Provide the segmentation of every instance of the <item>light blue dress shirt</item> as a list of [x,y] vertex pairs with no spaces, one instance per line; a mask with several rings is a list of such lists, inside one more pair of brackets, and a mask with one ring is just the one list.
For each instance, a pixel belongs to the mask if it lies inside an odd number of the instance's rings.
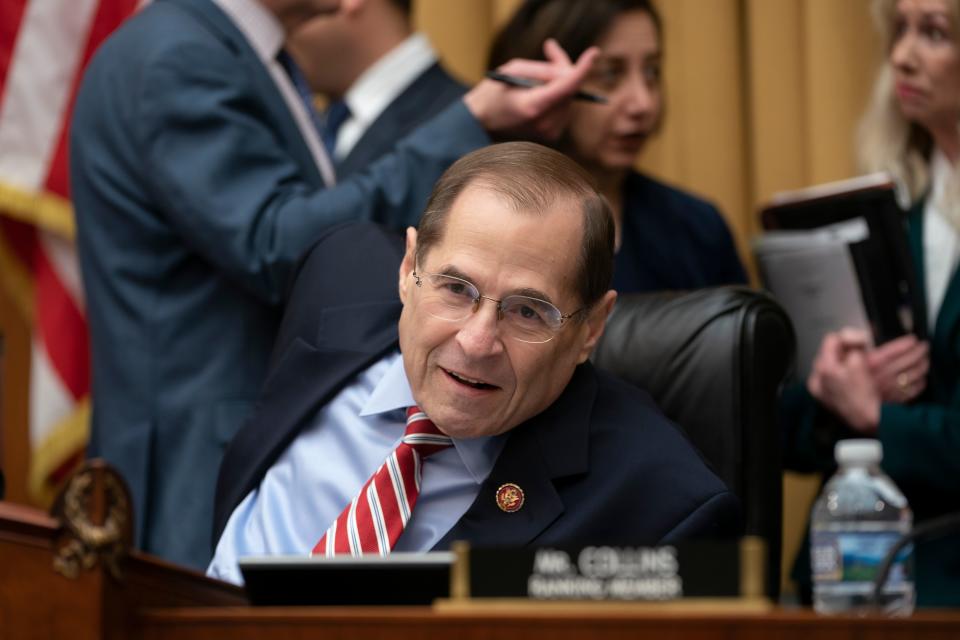
[[[207,575],[238,584],[243,583],[237,560],[245,556],[309,554],[322,535],[401,440],[405,427],[405,409],[414,403],[400,353],[393,353],[369,367],[320,411],[312,426],[304,430],[266,473],[262,482],[234,510],[221,536]],[[411,518],[393,549],[399,551],[428,551],[458,522],[477,496],[505,442],[505,436],[470,439],[453,439],[454,446],[428,457],[423,464],[421,492]]]

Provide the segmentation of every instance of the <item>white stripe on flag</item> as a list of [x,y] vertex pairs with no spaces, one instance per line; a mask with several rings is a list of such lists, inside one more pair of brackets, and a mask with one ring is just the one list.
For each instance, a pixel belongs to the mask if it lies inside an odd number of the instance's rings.
[[65,120],[64,114],[97,6],[97,0],[44,0],[28,2],[17,36],[0,111],[0,182],[11,184],[32,192],[41,191]]
[[85,313],[85,306],[75,243],[62,237],[58,234],[42,231],[38,236],[57,277],[68,292],[81,313]]
[[71,393],[63,384],[59,376],[53,367],[44,345],[35,337],[32,344],[31,355],[30,414],[30,433],[31,449],[35,451],[46,439],[59,422],[68,416],[74,409],[75,403]]

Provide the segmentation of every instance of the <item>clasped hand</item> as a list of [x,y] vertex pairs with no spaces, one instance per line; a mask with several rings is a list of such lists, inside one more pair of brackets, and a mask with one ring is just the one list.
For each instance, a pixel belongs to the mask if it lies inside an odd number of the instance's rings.
[[850,328],[828,334],[824,337],[807,380],[807,388],[817,400],[842,418],[854,429],[865,434],[874,434],[878,428],[881,403],[907,403],[923,393],[929,368],[929,345],[913,335],[905,335],[877,347],[872,346],[871,336],[865,331]]

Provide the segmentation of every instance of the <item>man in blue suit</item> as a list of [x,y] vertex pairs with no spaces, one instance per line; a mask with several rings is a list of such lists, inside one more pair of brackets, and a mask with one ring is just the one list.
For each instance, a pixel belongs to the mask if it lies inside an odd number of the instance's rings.
[[238,559],[248,555],[309,553],[403,436],[405,407],[418,406],[455,445],[422,462],[422,488],[408,521],[391,550],[416,551],[447,548],[453,539],[488,545],[557,545],[581,541],[626,544],[668,543],[691,536],[734,536],[739,527],[738,500],[708,468],[683,434],[658,411],[646,393],[592,367],[587,360],[617,296],[612,290],[613,224],[609,209],[583,170],[564,155],[536,144],[516,142],[482,148],[455,163],[438,183],[417,229],[407,229],[405,249],[395,235],[376,226],[350,225],[329,232],[311,252],[296,279],[258,410],[227,449],[218,481],[215,530],[219,540],[209,574],[239,583]]
[[[292,36],[289,47],[314,90],[330,99],[324,131],[329,131],[329,141],[338,179],[342,179],[362,169],[391,149],[398,141],[462,96],[467,88],[451,76],[442,65],[425,34],[416,32],[412,29],[410,0],[353,0],[342,4],[339,12],[314,19]],[[338,65],[327,64],[329,59],[337,59]]]
[[414,219],[438,174],[461,154],[488,143],[488,131],[535,128],[548,134],[562,124],[563,103],[589,69],[589,56],[572,65],[556,47],[552,64],[519,63],[511,70],[550,82],[525,93],[484,81],[363,174],[335,186],[332,168],[314,127],[302,76],[283,48],[284,38],[310,18],[338,7],[338,0],[156,0],[118,29],[98,51],[86,73],[78,95],[71,133],[71,176],[93,357],[93,416],[89,452],[117,466],[130,484],[137,515],[137,546],[176,562],[201,567],[207,563],[216,470],[224,447],[247,416],[264,374],[289,277],[299,257],[331,224],[369,218],[399,227]]

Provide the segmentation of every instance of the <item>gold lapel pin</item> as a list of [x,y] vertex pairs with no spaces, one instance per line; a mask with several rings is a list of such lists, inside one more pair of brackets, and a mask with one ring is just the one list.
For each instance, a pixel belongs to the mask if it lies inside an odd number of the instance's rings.
[[517,484],[511,483],[506,483],[498,488],[496,495],[497,506],[503,511],[507,513],[512,513],[520,510],[524,503],[525,498],[523,490]]

